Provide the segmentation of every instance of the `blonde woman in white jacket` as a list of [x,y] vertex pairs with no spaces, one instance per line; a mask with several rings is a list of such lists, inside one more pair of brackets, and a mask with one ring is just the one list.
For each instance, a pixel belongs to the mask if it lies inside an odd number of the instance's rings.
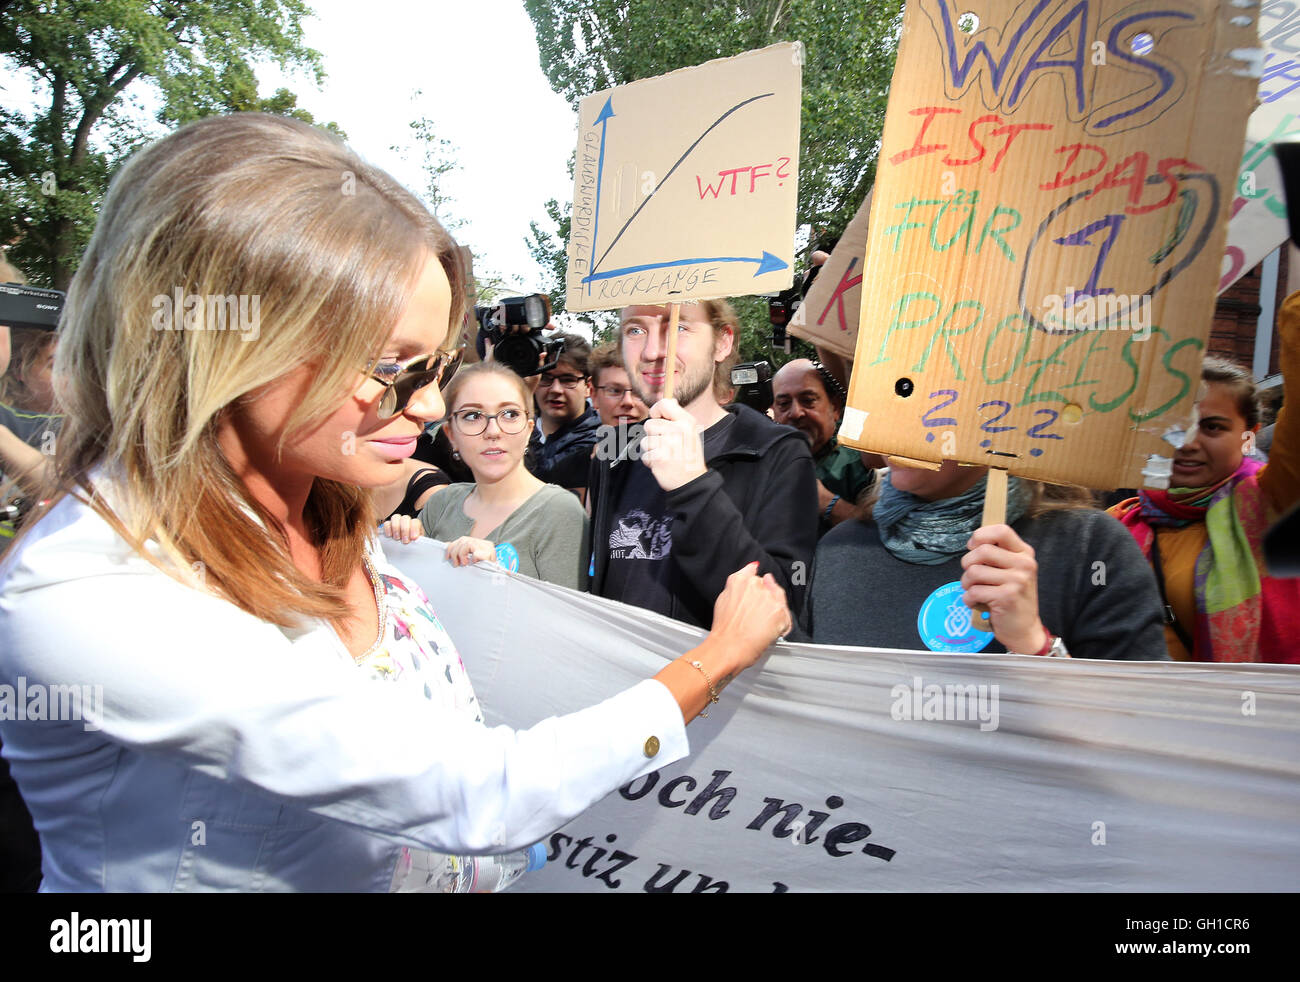
[[59,481],[0,565],[0,678],[29,692],[77,694],[81,720],[0,720],[4,748],[42,839],[45,890],[388,890],[403,847],[454,853],[490,853],[528,846],[621,784],[686,754],[685,725],[790,625],[783,594],[770,578],[739,570],[719,598],[713,635],[653,677],[597,706],[520,731],[485,727],[452,643],[425,600],[378,552],[368,488],[390,483],[425,423],[445,413],[439,391],[457,358],[441,348],[462,315],[463,282],[455,245],[416,199],[329,135],[291,119],[250,114],[207,119],[183,128],[132,158],[114,181],[67,301],[56,370],[67,419],[59,447]]

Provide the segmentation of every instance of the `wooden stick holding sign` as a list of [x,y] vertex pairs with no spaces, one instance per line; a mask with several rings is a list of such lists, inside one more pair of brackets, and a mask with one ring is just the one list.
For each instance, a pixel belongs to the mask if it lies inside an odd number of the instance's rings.
[[789,42],[597,92],[581,100],[574,173],[573,234],[569,237],[566,306],[569,312],[669,306],[663,398],[678,398],[675,376],[681,303],[783,291],[792,284],[798,181],[803,47]]
[[673,302],[669,305],[669,314],[668,335],[666,343],[665,368],[665,380],[662,398],[667,399],[675,398],[675,365],[680,307],[679,302]]
[[[982,527],[1005,523],[1008,491],[1008,472],[1003,468],[989,467],[981,523]],[[989,632],[994,631],[990,610],[986,604],[978,604],[973,607],[975,615],[972,620],[973,626],[982,631]]]

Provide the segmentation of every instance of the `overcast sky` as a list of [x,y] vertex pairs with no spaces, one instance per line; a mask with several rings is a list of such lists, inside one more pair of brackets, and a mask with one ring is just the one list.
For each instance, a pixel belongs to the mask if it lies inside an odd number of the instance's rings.
[[[544,203],[551,196],[567,203],[573,194],[566,166],[576,141],[576,119],[562,98],[551,91],[540,68],[532,24],[519,0],[309,0],[317,16],[303,24],[307,44],[321,52],[328,78],[319,92],[307,77],[284,77],[275,67],[258,72],[263,96],[283,84],[297,93],[299,104],[321,121],[337,122],[354,148],[420,194],[427,185],[420,166],[423,151],[412,141],[409,123],[423,115],[432,122],[438,135],[452,141],[459,169],[443,181],[453,201],[444,211],[466,223],[453,234],[475,251],[475,272],[492,271],[526,292],[541,287],[540,273],[523,243],[531,220],[545,221]],[[407,160],[389,150],[394,145],[408,149]]]
[[[320,51],[327,77],[320,90],[307,74],[285,74],[276,66],[257,66],[260,94],[267,97],[284,85],[319,122],[336,122],[344,131],[354,149],[422,196],[428,182],[422,169],[423,146],[414,139],[409,124],[422,116],[432,122],[436,135],[452,142],[457,169],[444,178],[444,194],[453,200],[439,214],[465,223],[452,233],[475,252],[475,274],[493,273],[504,278],[509,288],[529,293],[542,287],[541,272],[529,255],[524,241],[531,219],[546,223],[544,204],[550,198],[570,202],[573,188],[566,168],[576,142],[576,119],[562,98],[551,91],[539,65],[532,24],[518,0],[308,0],[316,15],[303,23],[306,45]],[[0,105],[28,112],[48,104],[48,90],[33,92],[29,76],[0,73]],[[158,129],[152,118],[160,99],[143,83],[129,87],[123,111],[148,133]]]

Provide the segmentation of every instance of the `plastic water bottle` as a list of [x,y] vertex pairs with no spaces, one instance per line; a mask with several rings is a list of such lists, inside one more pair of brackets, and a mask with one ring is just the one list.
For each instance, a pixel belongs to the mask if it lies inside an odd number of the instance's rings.
[[546,851],[542,843],[536,843],[527,849],[489,857],[458,856],[404,848],[396,869],[391,892],[480,893],[493,893],[505,890],[525,873],[542,868],[546,861]]
[[491,857],[474,857],[474,880],[468,892],[479,893],[494,893],[506,890],[525,873],[541,869],[546,863],[546,849],[540,842],[532,845],[528,849]]

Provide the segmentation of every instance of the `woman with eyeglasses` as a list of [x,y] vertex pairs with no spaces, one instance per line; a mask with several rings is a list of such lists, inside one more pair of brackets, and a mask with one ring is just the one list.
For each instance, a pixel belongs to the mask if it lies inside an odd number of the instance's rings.
[[[286,117],[238,114],[200,120],[136,154],[115,176],[67,299],[55,369],[66,420],[58,447],[57,482],[0,563],[0,679],[23,687],[29,712],[0,716],[0,739],[42,840],[43,890],[388,890],[399,882],[403,849],[492,855],[534,844],[612,790],[687,753],[685,726],[791,624],[781,589],[749,568],[734,573],[717,603],[713,635],[649,679],[588,709],[519,731],[484,727],[470,682],[432,604],[379,551],[369,488],[391,483],[426,422],[445,416],[440,390],[456,359],[442,349],[465,296],[458,250],[417,199],[324,132]],[[229,331],[211,297],[260,298],[258,330]],[[60,710],[34,693],[62,693]]]
[[462,370],[447,388],[446,399],[450,412],[446,431],[457,455],[472,470],[475,482],[453,484],[431,497],[416,519],[398,515],[383,524],[385,534],[409,543],[423,534],[447,543],[447,559],[458,567],[482,561],[495,561],[510,571],[576,589],[582,581],[582,545],[587,518],[576,496],[563,488],[542,482],[527,470],[524,460],[532,425],[529,394],[523,379],[508,367],[489,360]]

